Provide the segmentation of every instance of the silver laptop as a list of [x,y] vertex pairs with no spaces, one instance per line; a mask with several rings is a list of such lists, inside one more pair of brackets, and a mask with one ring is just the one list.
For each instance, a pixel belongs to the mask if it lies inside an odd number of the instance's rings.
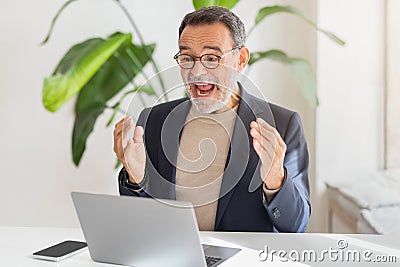
[[124,265],[142,267],[154,266],[193,267],[216,266],[236,254],[241,249],[205,245],[201,245],[197,223],[193,207],[188,203],[169,200],[157,200],[149,198],[104,195],[73,192],[72,197],[82,230],[87,243],[91,258],[95,261],[100,262]]

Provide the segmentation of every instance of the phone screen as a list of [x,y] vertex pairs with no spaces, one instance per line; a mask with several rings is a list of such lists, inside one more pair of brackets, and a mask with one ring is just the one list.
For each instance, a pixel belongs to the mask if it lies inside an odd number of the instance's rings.
[[78,250],[79,250],[87,246],[88,245],[84,242],[74,241],[65,241],[37,252],[33,253],[34,256],[43,256],[53,258],[59,258]]

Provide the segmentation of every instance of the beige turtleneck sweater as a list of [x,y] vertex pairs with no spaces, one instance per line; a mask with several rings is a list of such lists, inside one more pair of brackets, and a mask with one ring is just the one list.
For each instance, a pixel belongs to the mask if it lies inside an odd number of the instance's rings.
[[[206,231],[214,231],[216,214],[222,179],[227,157],[229,150],[231,138],[235,122],[238,104],[234,108],[224,112],[215,114],[207,114],[198,112],[196,108],[192,106],[187,116],[185,124],[180,141],[179,152],[177,158],[176,181],[176,199],[182,201],[190,202],[193,204],[199,228],[199,230]],[[275,190],[269,190],[264,186],[263,188],[268,202],[279,189]]]

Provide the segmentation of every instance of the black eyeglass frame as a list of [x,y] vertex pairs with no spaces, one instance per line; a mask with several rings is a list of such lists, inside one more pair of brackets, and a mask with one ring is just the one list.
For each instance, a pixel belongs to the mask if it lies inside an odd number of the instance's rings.
[[[181,68],[186,69],[192,69],[194,66],[197,58],[200,62],[205,68],[210,69],[215,69],[218,67],[221,60],[223,58],[230,53],[234,51],[243,47],[244,46],[237,46],[225,53],[220,56],[219,56],[212,54],[205,54],[197,57],[197,56],[190,55],[186,54],[180,54],[180,52],[177,52],[174,56],[173,58]],[[181,64],[179,62],[179,56],[187,56],[191,58],[192,59],[191,63],[192,63],[189,67],[185,67],[183,66],[189,63]],[[217,60],[217,62],[210,62],[206,60],[204,60],[202,59],[206,56],[212,56],[216,58]],[[207,63],[215,63],[215,67],[211,67],[209,64],[207,67]]]

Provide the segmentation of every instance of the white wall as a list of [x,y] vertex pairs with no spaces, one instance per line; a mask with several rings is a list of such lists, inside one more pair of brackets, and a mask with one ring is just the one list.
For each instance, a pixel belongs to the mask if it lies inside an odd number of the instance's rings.
[[[69,193],[74,190],[118,194],[116,181],[117,171],[113,170],[115,159],[112,149],[112,128],[105,129],[105,124],[110,114],[102,115],[96,125],[94,134],[90,136],[81,165],[78,169],[72,164],[70,148],[73,122],[73,100],[55,114],[48,113],[41,104],[42,79],[51,73],[62,56],[71,45],[93,36],[105,36],[115,31],[131,31],[129,24],[121,12],[111,0],[90,0],[74,2],[59,19],[49,44],[43,47],[38,45],[46,33],[53,15],[64,2],[60,0],[27,1],[0,1],[0,49],[1,53],[0,68],[0,110],[2,126],[0,142],[0,160],[1,164],[0,181],[0,225],[41,226],[78,226]],[[158,43],[156,55],[161,68],[165,68],[175,64],[171,58],[177,49],[177,29],[182,16],[192,9],[191,1],[124,1],[143,33],[145,40]],[[284,105],[301,113],[309,145],[312,162],[311,169],[311,185],[314,185],[314,146],[315,110],[307,104],[289,72],[277,63],[264,62],[254,67],[250,75],[272,102]],[[316,32],[298,19],[285,15],[277,15],[263,22],[262,27],[253,32],[248,44],[251,50],[280,48],[292,55],[308,58],[312,62],[316,62]],[[264,5],[273,4],[275,1],[242,0],[235,9],[247,26],[251,25],[257,10]],[[316,0],[286,0],[278,3],[296,5],[315,21],[317,8]]]
[[399,125],[400,111],[400,74],[399,76],[400,64],[399,60],[400,56],[400,20],[399,16],[400,10],[400,1],[394,0],[388,0],[387,3],[387,61],[387,84],[386,101],[387,105],[386,109],[387,115],[386,151],[387,155],[386,160],[386,168],[400,168],[400,129]]
[[318,19],[321,26],[332,29],[347,41],[346,47],[342,48],[334,45],[323,37],[318,37],[318,83],[320,102],[321,106],[317,109],[316,156],[316,172],[317,182],[314,195],[317,199],[313,215],[313,231],[327,231],[327,204],[323,194],[325,181],[351,180],[368,176],[383,166],[383,109],[384,75],[384,0],[324,0],[318,2]]

